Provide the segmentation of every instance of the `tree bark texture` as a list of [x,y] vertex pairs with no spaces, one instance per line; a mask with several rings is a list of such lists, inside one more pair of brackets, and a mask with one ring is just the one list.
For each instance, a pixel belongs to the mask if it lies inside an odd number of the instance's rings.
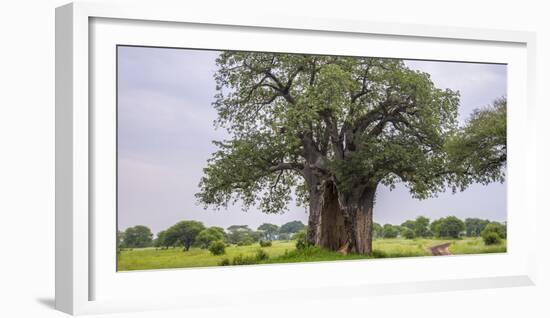
[[373,207],[374,203],[375,187],[369,187],[357,190],[355,194],[339,194],[336,187],[332,182],[326,181],[314,187],[316,189],[310,189],[310,215],[308,225],[308,242],[313,245],[319,246],[326,249],[339,252],[346,254],[350,252],[371,255],[372,249]]

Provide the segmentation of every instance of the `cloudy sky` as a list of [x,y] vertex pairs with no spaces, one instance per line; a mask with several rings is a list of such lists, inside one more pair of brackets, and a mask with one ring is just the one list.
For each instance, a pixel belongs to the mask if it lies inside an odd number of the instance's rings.
[[[132,47],[118,47],[118,66],[118,222],[120,230],[138,224],[149,226],[155,234],[182,219],[200,220],[208,226],[215,225],[225,227],[234,224],[247,224],[254,228],[265,222],[280,224],[294,220],[300,220],[307,224],[307,214],[305,209],[291,205],[288,212],[278,215],[266,215],[254,209],[244,213],[239,205],[217,211],[213,209],[204,210],[194,198],[206,161],[215,148],[210,141],[225,138],[225,131],[212,129],[217,114],[211,105],[215,91],[215,84],[212,76],[216,69],[215,59],[219,53],[212,51]],[[478,217],[502,221],[506,219],[506,184],[492,184],[488,186],[474,185],[467,190],[453,195],[449,190],[435,198],[421,201],[412,199],[405,186],[398,186],[392,191],[382,187],[378,190],[374,216],[376,222],[397,224],[420,215],[433,219],[449,215],[455,215],[461,218]],[[424,61],[405,61],[408,66],[429,73],[436,86],[461,91],[460,120],[464,121],[475,108],[488,105],[498,97],[506,95],[506,66],[502,65]]]

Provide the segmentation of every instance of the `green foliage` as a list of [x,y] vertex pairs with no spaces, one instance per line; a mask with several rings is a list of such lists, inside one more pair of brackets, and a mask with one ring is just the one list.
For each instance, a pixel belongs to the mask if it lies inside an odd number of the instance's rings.
[[271,247],[272,245],[272,241],[268,241],[260,240],[259,243],[261,247]]
[[153,241],[153,235],[151,231],[148,227],[141,225],[135,225],[137,226],[127,228],[124,232],[122,236],[122,246],[129,248],[135,248],[148,247],[152,245]]
[[476,182],[484,184],[497,181],[504,182],[505,168],[507,157],[506,126],[507,101],[504,97],[495,101],[491,106],[481,109],[476,109],[470,117],[465,126],[447,139],[445,146],[446,151],[449,155],[449,167],[457,173],[452,174],[452,183],[463,191],[469,184]]
[[263,234],[265,239],[269,241],[273,240],[277,238],[277,234],[280,228],[276,225],[268,223],[264,223],[258,227],[258,231],[261,231]]
[[282,225],[279,230],[279,233],[285,233],[289,234],[296,233],[306,228],[306,226],[300,221],[292,221]]
[[227,235],[227,241],[233,244],[237,244],[241,246],[250,245],[258,241],[262,235],[262,232],[253,231],[246,225],[234,225],[227,228],[229,232]]
[[296,248],[298,249],[302,249],[309,245],[307,239],[307,231],[304,229],[302,229],[294,234],[292,238],[292,239],[296,241]]
[[242,240],[238,242],[237,241],[237,246],[248,246],[254,244],[254,241],[252,239],[246,238]]
[[245,256],[242,254],[240,254],[234,257],[231,263],[233,265],[248,265],[257,264],[261,262],[267,261],[269,258],[269,254],[267,254],[264,250],[260,249],[259,248],[253,256]]
[[466,218],[465,221],[466,236],[471,237],[477,237],[481,235],[481,231],[491,222],[488,220],[484,220],[477,218]]
[[211,227],[201,231],[197,236],[195,241],[196,241],[197,246],[204,249],[209,248],[210,244],[215,241],[222,241],[222,243],[225,239],[225,233],[223,229],[219,227]]
[[[233,258],[239,254],[252,260],[247,262],[256,263],[254,259],[258,249],[258,245],[238,247],[234,245],[225,249],[227,253],[218,256],[214,255],[207,250],[193,247],[186,253],[182,253],[177,249],[163,249],[137,248],[132,250],[124,249],[120,252],[118,260],[118,271],[171,268],[202,267],[206,266],[231,265]],[[390,257],[424,256],[429,255],[427,248],[436,245],[451,241],[450,251],[454,254],[506,253],[506,240],[502,240],[500,244],[490,245],[485,245],[482,238],[446,239],[428,239],[422,238],[408,239],[396,238],[394,239],[380,239],[373,242],[374,250],[372,258]],[[315,246],[308,246],[301,250],[296,249],[294,241],[288,242],[274,241],[272,247],[264,251],[269,254],[269,259],[260,263],[283,263],[365,259],[370,257],[353,253],[346,255],[322,249]]]
[[374,223],[373,226],[373,238],[375,239],[383,237],[383,229],[381,225],[377,223]]
[[225,258],[221,260],[218,265],[221,266],[226,266],[231,265],[231,261],[227,258]]
[[258,263],[255,257],[247,256],[243,256],[242,254],[238,254],[240,255],[235,256],[232,261],[232,265],[247,265],[256,264]]
[[262,249],[258,249],[255,255],[255,258],[257,262],[260,262],[265,261],[269,259],[269,254]]
[[506,226],[500,223],[496,222],[490,222],[485,226],[481,232],[481,236],[485,238],[485,236],[489,233],[496,233],[500,238],[505,239],[507,235]]
[[165,231],[159,231],[161,232],[157,233],[157,237],[154,239],[153,244],[156,248],[168,248],[169,245],[167,244],[166,237],[167,232]]
[[223,241],[219,240],[218,240],[210,243],[208,250],[214,255],[220,255],[225,254],[225,244]]
[[181,245],[185,249],[183,250],[188,251],[191,246],[195,243],[196,238],[201,231],[205,229],[204,225],[200,222],[196,221],[180,221],[166,230],[165,238],[164,239],[166,246],[176,246]]
[[279,233],[278,235],[278,239],[280,240],[287,241],[291,239],[291,235],[288,233]]
[[431,236],[432,233],[430,231],[428,227],[429,227],[430,220],[428,218],[421,216],[419,216],[415,219],[413,229],[415,238],[416,237],[427,237]]
[[415,224],[414,220],[408,220],[404,222],[401,225],[401,227],[410,228],[408,229],[414,230]]
[[217,90],[214,105],[218,113],[217,125],[226,128],[230,135],[229,140],[214,142],[218,149],[207,163],[197,196],[203,204],[221,207],[240,199],[246,208],[256,204],[265,213],[282,213],[295,192],[300,203],[308,200],[308,193],[304,189],[309,181],[303,172],[309,169],[326,180],[337,180],[338,194],[349,193],[366,185],[374,186],[380,183],[391,186],[403,181],[416,198],[426,198],[445,189],[447,165],[444,147],[446,136],[457,128],[458,92],[436,88],[428,74],[410,69],[400,60],[394,59],[225,51],[217,59],[218,70],[215,75]]
[[399,228],[396,226],[389,224],[385,224],[382,229],[383,234],[383,238],[396,238],[399,234]]
[[461,234],[465,229],[465,225],[463,221],[454,216],[447,216],[449,217],[441,218],[432,222],[431,226],[431,230],[436,237],[445,238],[459,238]]
[[[413,237],[430,237],[432,234],[430,230],[429,229],[430,220],[427,218],[422,216],[418,216],[415,220],[408,220],[402,223],[401,227],[407,228],[413,231]],[[403,233],[400,234],[403,236]]]
[[502,240],[498,233],[490,231],[486,232],[485,231],[482,235],[483,240],[486,246],[487,245],[493,245],[500,244],[501,240]]
[[415,236],[415,232],[409,228],[405,227],[401,232],[401,236],[407,239],[413,239]]

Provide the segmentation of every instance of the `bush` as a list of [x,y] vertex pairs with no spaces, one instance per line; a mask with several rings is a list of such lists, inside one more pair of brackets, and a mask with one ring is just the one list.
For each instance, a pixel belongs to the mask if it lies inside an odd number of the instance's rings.
[[244,240],[237,243],[237,246],[248,246],[253,244],[255,242],[251,239],[248,238]]
[[210,252],[214,255],[220,255],[225,254],[225,243],[222,241],[218,240],[211,243],[208,248]]
[[265,261],[269,259],[269,254],[263,250],[262,249],[258,249],[255,254],[255,255],[248,256],[244,256],[240,254],[234,257],[232,261],[226,258],[222,260],[219,264],[220,266],[235,265],[248,265],[257,264],[263,261]]
[[292,239],[296,240],[296,248],[299,249],[303,249],[308,246],[307,237],[307,233],[305,230],[301,230],[293,235]]
[[215,241],[224,241],[225,237],[225,233],[224,233],[222,228],[216,227],[212,227],[203,230],[198,234],[195,240],[197,246],[203,249],[205,249],[209,248],[210,244]]
[[261,247],[271,247],[272,245],[272,241],[268,241],[260,240],[259,243]]
[[227,258],[225,258],[223,259],[219,262],[220,267],[221,266],[226,266],[231,265],[231,263],[229,259]]
[[486,234],[492,232],[492,233],[496,233],[501,239],[505,239],[506,237],[506,228],[504,225],[497,222],[491,222],[485,226],[481,232],[482,237],[484,236],[484,232]]
[[383,233],[383,238],[395,238],[398,236],[399,232],[399,230],[397,226],[394,226],[390,224],[385,224],[382,229]]
[[402,236],[407,239],[413,239],[415,236],[415,234],[413,230],[409,228],[404,228],[401,233]]
[[263,250],[262,249],[258,249],[255,255],[255,258],[257,262],[264,261],[268,259],[269,259],[269,254]]
[[431,226],[431,230],[436,237],[441,238],[452,238],[456,239],[460,237],[461,233],[465,230],[465,225],[463,221],[454,216],[449,216],[447,217],[441,218],[432,222]]
[[233,258],[232,265],[246,265],[257,264],[258,262],[254,256],[248,256],[246,257],[241,254],[239,254]]
[[482,235],[485,245],[495,245],[500,243],[501,241],[501,237],[495,232],[487,231],[489,232],[484,232]]

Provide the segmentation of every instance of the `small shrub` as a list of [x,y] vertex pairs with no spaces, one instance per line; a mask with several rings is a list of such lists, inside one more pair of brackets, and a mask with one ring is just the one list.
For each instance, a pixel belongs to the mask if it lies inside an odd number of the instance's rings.
[[233,258],[232,264],[235,265],[247,265],[256,264],[258,263],[255,256],[248,256],[246,257],[241,254],[239,254]]
[[244,240],[237,243],[237,246],[248,246],[253,244],[255,242],[251,239],[248,239],[248,238]]
[[388,256],[389,255],[385,252],[381,250],[375,250],[377,249],[373,250],[372,255],[373,258],[387,258]]
[[208,248],[210,252],[214,255],[220,255],[225,254],[225,243],[222,241],[218,241],[211,242]]
[[231,265],[231,261],[227,258],[225,258],[223,259],[219,262],[220,267],[221,266],[226,266]]
[[490,222],[492,223],[487,224],[481,232],[482,237],[486,234],[490,232],[496,233],[501,239],[505,239],[506,237],[506,228],[504,225],[497,222]]
[[258,249],[255,255],[256,261],[261,262],[259,261],[264,261],[269,259],[269,254],[263,250],[262,249]]
[[307,237],[307,233],[305,230],[301,230],[293,235],[293,239],[296,240],[296,248],[299,249],[303,249],[308,246]]
[[404,238],[409,239],[413,239],[415,236],[414,231],[408,228],[404,228],[401,234]]
[[259,243],[261,247],[270,247],[272,246],[272,242],[270,241],[268,241],[260,240]]
[[495,245],[500,243],[501,242],[501,238],[498,233],[490,231],[486,231],[488,232],[484,232],[482,235],[485,245]]

